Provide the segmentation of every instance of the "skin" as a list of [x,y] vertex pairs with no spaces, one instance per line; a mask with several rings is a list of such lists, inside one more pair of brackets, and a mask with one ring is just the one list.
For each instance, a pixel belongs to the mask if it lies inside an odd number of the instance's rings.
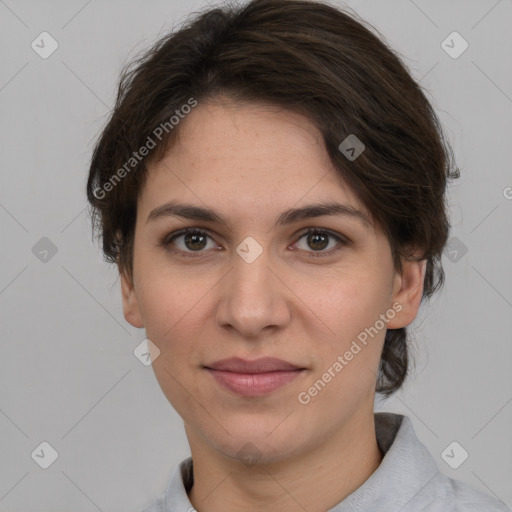
[[[139,196],[135,233],[133,281],[121,271],[124,316],[131,325],[146,329],[146,335],[161,351],[152,365],[164,395],[182,417],[194,464],[194,485],[188,497],[199,512],[271,510],[320,512],[331,508],[364,483],[383,460],[376,440],[373,411],[377,371],[385,334],[384,328],[306,405],[298,402],[298,393],[308,390],[349,347],[354,339],[397,302],[402,308],[387,325],[388,329],[408,326],[417,314],[422,296],[425,262],[404,262],[401,274],[394,270],[389,242],[379,227],[348,216],[324,216],[274,228],[275,218],[286,209],[320,201],[335,200],[369,213],[331,165],[320,133],[308,119],[299,114],[260,104],[239,104],[221,98],[198,105],[181,123],[179,143],[159,162],[148,165],[148,180]],[[233,355],[251,360],[264,356],[277,357],[306,368],[294,381],[262,397],[241,397],[222,388],[202,366]],[[171,199],[217,210],[226,220],[226,225],[169,216],[146,223],[149,212]],[[309,227],[323,228],[348,238],[350,242],[328,257],[308,258],[308,254],[328,251],[339,243],[331,237],[316,242],[301,234]],[[166,247],[161,243],[169,234],[187,226],[205,230],[210,237],[198,244],[182,236]],[[238,255],[236,247],[250,235],[264,251],[250,264]],[[249,442],[260,458],[247,466],[238,452]],[[192,258],[170,251],[186,251]]]

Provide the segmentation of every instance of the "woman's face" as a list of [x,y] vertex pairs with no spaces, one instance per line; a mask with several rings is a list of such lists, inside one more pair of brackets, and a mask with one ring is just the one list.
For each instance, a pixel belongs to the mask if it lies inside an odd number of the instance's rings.
[[[182,122],[179,142],[162,161],[149,166],[147,182],[139,197],[134,246],[133,285],[122,277],[125,318],[135,327],[145,327],[147,337],[161,350],[152,365],[164,394],[183,419],[189,438],[229,457],[240,457],[240,449],[250,442],[263,460],[274,461],[315,447],[343,427],[372,416],[376,377],[385,334],[382,320],[389,320],[387,328],[398,328],[411,322],[419,305],[423,272],[421,265],[410,266],[407,281],[394,272],[390,247],[382,231],[371,224],[363,207],[330,163],[320,134],[309,120],[299,114],[258,105],[200,103]],[[262,357],[276,357],[305,370],[293,372],[291,381],[271,391],[237,391],[223,387],[206,366],[231,356],[253,361]],[[186,218],[154,211],[169,203],[212,209],[224,222]],[[283,215],[288,211],[320,203],[338,203],[344,206],[336,214],[317,216]],[[171,237],[183,228],[195,228],[200,234]],[[307,236],[307,228],[316,228],[322,232]]]

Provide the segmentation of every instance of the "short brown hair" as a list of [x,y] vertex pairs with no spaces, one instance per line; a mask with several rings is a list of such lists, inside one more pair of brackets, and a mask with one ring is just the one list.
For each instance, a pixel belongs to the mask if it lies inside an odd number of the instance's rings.
[[[236,101],[272,104],[306,115],[319,128],[334,167],[352,188],[389,240],[396,269],[401,270],[401,258],[427,260],[423,297],[429,297],[445,282],[440,256],[448,238],[449,226],[445,202],[445,190],[449,179],[459,177],[451,147],[444,137],[439,120],[419,84],[414,80],[397,54],[367,28],[365,22],[326,3],[307,0],[253,0],[243,5],[222,5],[194,14],[183,26],[157,41],[143,56],[133,61],[122,71],[115,107],[94,148],[87,185],[93,228],[101,232],[103,252],[107,261],[117,263],[124,274],[133,279],[133,247],[138,195],[145,181],[148,161],[161,159],[176,139],[180,124],[161,133],[154,150],[127,170],[126,165],[137,149],[145,145],[158,126],[169,126],[169,119],[192,98],[200,102],[223,95]],[[407,328],[387,330],[381,359],[376,391],[388,396],[400,388],[408,372]],[[349,160],[338,147],[351,133],[363,142],[365,149],[355,160]],[[125,172],[113,183],[114,173],[124,167]]]

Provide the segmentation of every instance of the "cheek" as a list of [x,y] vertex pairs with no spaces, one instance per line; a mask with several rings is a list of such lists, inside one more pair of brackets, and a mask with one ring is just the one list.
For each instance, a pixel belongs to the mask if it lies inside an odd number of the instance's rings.
[[384,277],[384,272],[371,268],[354,268],[322,276],[308,277],[296,282],[294,292],[304,305],[317,320],[318,328],[328,333],[336,340],[343,340],[348,341],[362,330],[373,325],[380,315],[385,312],[389,301],[389,287]]
[[349,408],[373,390],[386,330],[385,325],[379,319],[388,307],[389,293],[385,273],[377,268],[362,267],[352,267],[349,271],[338,273],[330,279],[319,280],[314,288],[310,286],[308,296],[305,282],[301,292],[306,298],[305,302],[314,313],[316,327],[309,332],[309,337],[319,340],[318,330],[327,333],[315,345],[315,370],[309,381],[312,393],[319,392],[314,401],[320,408],[331,402],[343,404]]
[[148,257],[145,262],[141,257],[140,261],[139,279],[137,295],[141,312],[144,319],[147,333],[149,338],[151,333],[157,340],[168,342],[176,337],[176,332],[183,333],[185,328],[195,323],[204,309],[218,280],[218,276],[199,271],[191,266],[187,268],[182,267],[173,269],[168,265],[158,265],[158,259]]
[[196,404],[190,397],[201,396],[201,391],[197,386],[192,369],[200,363],[202,351],[200,340],[207,339],[203,328],[207,329],[204,320],[205,311],[208,301],[208,292],[214,284],[205,275],[193,277],[175,273],[170,276],[168,270],[161,272],[154,268],[142,277],[138,295],[145,322],[146,335],[160,349],[160,354],[153,362],[153,371],[164,394],[175,409],[183,418],[188,419],[201,411],[195,411]]

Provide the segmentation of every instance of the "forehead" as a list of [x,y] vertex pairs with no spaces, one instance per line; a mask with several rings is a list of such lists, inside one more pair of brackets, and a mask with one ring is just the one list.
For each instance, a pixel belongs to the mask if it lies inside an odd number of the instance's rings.
[[266,167],[271,163],[273,169],[286,161],[300,170],[302,166],[296,165],[306,156],[309,161],[321,162],[325,165],[329,165],[321,135],[313,123],[306,117],[301,114],[270,105],[253,103],[240,103],[225,99],[217,99],[205,103],[201,103],[183,120],[178,133],[178,142],[171,152],[171,158],[182,158],[193,164],[216,161],[228,162],[230,168],[236,164],[241,171],[265,162]]
[[146,211],[174,198],[185,199],[191,203],[215,206],[220,203],[226,212],[230,209],[236,216],[261,214],[265,211],[271,211],[275,213],[303,202],[339,201],[361,210],[362,206],[353,192],[333,166],[328,156],[321,134],[311,120],[301,114],[270,105],[238,103],[227,100],[217,100],[213,102],[200,103],[181,122],[176,142],[161,161],[148,165],[148,176],[141,198],[141,208]]

